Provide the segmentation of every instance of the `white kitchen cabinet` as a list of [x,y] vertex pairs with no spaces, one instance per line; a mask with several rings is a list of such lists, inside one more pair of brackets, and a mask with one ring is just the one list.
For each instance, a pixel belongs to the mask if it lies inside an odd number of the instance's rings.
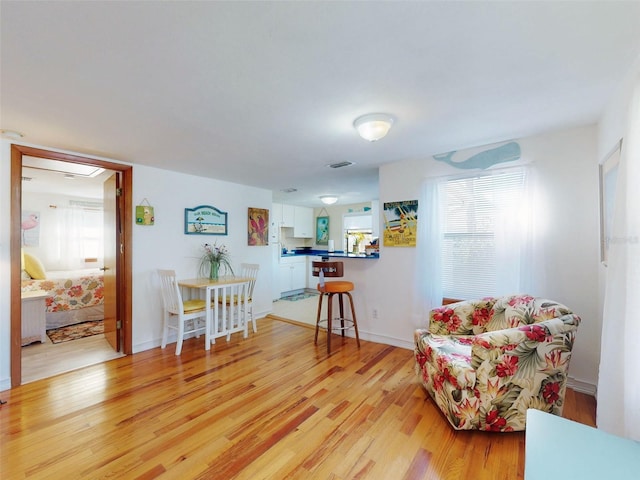
[[307,288],[315,290],[318,284],[319,278],[313,275],[312,264],[314,262],[318,262],[322,261],[322,256],[307,256]]
[[282,204],[282,227],[289,227],[293,228],[295,221],[295,207],[292,205]]
[[282,257],[279,266],[279,278],[280,292],[282,293],[297,290],[303,290],[306,286],[306,275],[307,269],[305,256],[292,257]]
[[313,220],[313,209],[308,207],[294,206],[294,238],[313,238],[314,229]]
[[269,244],[276,244],[280,242],[280,228],[282,224],[282,204],[277,203],[273,203],[270,214],[269,237]]

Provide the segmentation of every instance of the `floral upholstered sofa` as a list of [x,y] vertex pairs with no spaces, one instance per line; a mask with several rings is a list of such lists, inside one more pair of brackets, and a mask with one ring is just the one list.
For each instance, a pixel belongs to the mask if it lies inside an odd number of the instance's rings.
[[575,334],[581,319],[565,306],[554,301],[522,294],[504,297],[460,302],[431,310],[429,328],[416,330],[414,335],[416,370],[425,388],[454,428],[459,430],[518,431],[525,429],[527,409],[532,408],[558,415],[562,413],[568,370]]

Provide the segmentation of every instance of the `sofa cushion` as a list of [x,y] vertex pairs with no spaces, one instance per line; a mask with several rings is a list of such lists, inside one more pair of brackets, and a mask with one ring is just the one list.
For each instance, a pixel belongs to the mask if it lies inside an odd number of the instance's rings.
[[431,366],[435,367],[434,383],[437,384],[433,387],[437,390],[443,381],[448,381],[457,389],[473,388],[476,382],[476,375],[475,371],[471,366],[471,346],[473,337],[457,336],[457,337],[442,335],[429,335],[422,337],[418,347],[428,360]]

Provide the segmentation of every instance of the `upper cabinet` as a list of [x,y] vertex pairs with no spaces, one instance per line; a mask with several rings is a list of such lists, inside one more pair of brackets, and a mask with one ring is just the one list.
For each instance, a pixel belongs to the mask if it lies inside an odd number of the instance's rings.
[[295,208],[299,208],[292,205],[282,204],[282,222],[281,227],[295,227]]
[[270,224],[270,243],[279,243],[280,227],[293,228],[293,237],[298,238],[313,238],[314,234],[313,208],[303,207],[285,204],[273,203],[272,208]]
[[294,206],[294,237],[299,238],[313,238],[314,227],[313,224],[313,208]]

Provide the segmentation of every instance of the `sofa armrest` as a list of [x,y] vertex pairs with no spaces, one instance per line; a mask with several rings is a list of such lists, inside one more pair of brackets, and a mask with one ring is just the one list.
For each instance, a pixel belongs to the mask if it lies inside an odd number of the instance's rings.
[[477,374],[478,384],[486,386],[485,394],[491,397],[491,402],[496,404],[517,402],[519,398],[536,398],[540,405],[547,405],[547,411],[562,408],[562,397],[566,384],[566,377],[576,332],[580,319],[574,313],[537,323],[496,331],[487,332],[474,338],[471,350],[471,363]]

